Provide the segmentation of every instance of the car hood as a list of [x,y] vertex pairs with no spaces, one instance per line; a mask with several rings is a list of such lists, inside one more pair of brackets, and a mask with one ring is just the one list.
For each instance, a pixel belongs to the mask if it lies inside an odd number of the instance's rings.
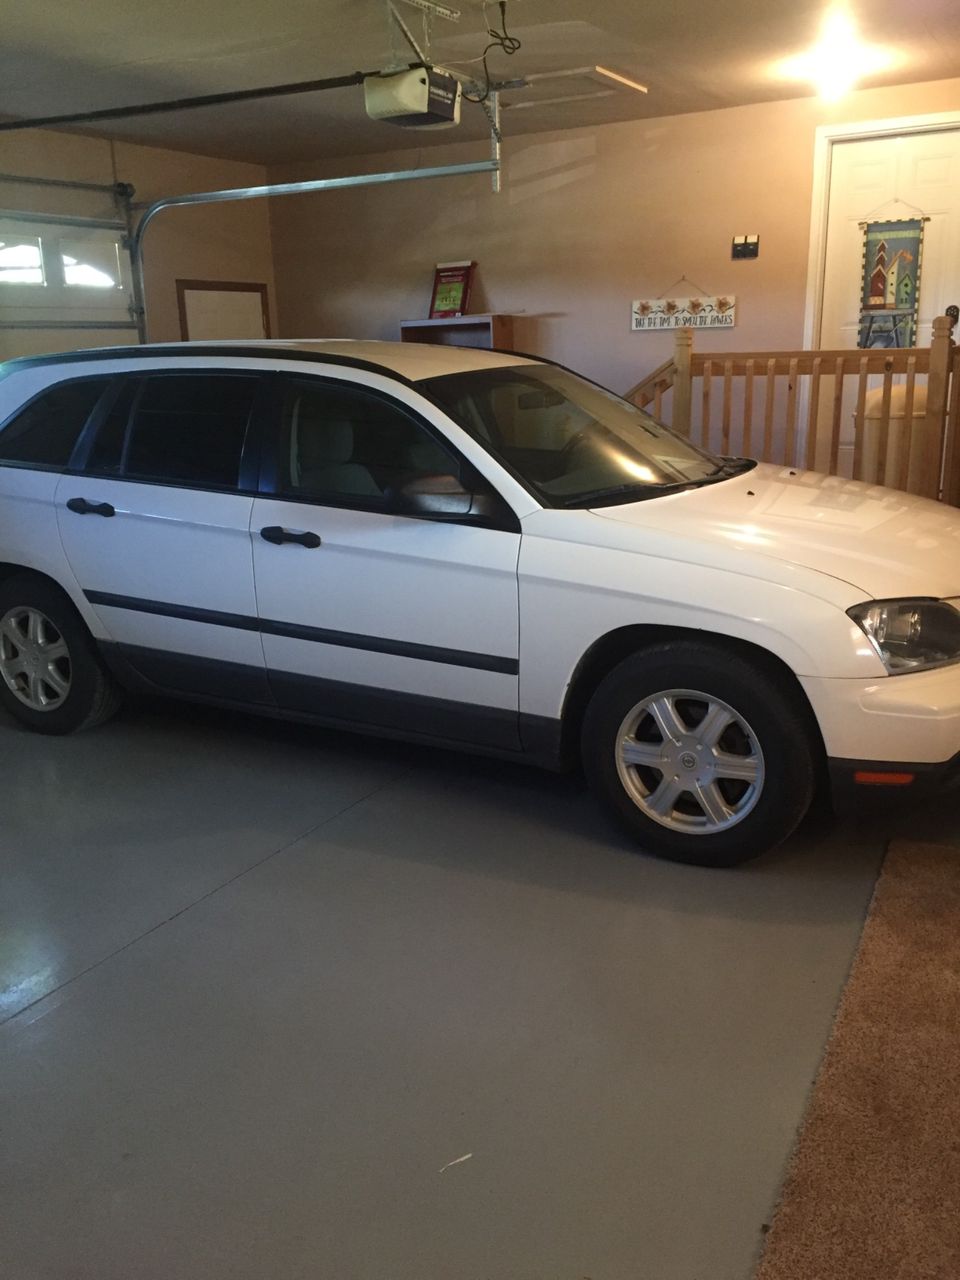
[[636,503],[592,509],[595,516],[676,537],[681,544],[693,542],[744,553],[744,561],[760,557],[815,571],[846,582],[873,600],[917,595],[944,598],[960,596],[960,510],[895,490],[761,463],[751,471],[714,484]]

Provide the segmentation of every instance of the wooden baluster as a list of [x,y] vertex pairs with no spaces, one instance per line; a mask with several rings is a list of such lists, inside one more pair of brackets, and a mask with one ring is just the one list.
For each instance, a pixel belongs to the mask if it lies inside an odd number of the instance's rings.
[[744,456],[751,457],[752,442],[753,397],[754,380],[754,359],[747,359],[745,370],[742,451]]
[[885,361],[881,407],[881,418],[878,425],[877,444],[877,460],[875,476],[875,482],[882,485],[886,483],[889,444],[890,436],[890,411],[893,375],[891,360]]
[[960,359],[955,348],[951,352],[952,375],[950,381],[950,393],[945,426],[945,433],[942,500],[955,506],[960,505],[960,476],[958,472],[960,422]]
[[807,421],[806,456],[806,469],[815,470],[817,451],[821,369],[821,357],[814,357],[810,390],[810,400]]
[[842,408],[844,386],[845,362],[843,357],[838,357],[835,364],[833,407],[831,425],[829,469],[829,474],[836,476],[839,472],[839,454]]
[[658,420],[662,420],[662,408],[663,384],[659,381],[655,384],[654,393],[654,415]]
[[724,457],[730,454],[730,438],[732,403],[732,361],[725,359],[723,367],[723,391],[721,437],[721,453]]
[[764,422],[764,445],[762,459],[768,462],[772,461],[773,443],[773,424],[774,418],[775,396],[776,361],[772,358],[767,360],[766,392]]
[[701,445],[709,449],[710,407],[712,368],[712,361],[706,360],[703,367],[702,384],[702,410],[701,433]]
[[853,478],[857,480],[862,479],[863,445],[864,441],[864,414],[869,362],[869,357],[862,357],[859,362],[859,376],[855,422],[854,456],[853,463]]
[[896,488],[909,491],[910,479],[910,462],[913,438],[913,415],[915,396],[916,368],[916,356],[910,356],[907,363],[907,368],[904,405],[904,415],[901,429],[898,474],[896,480]]
[[785,443],[785,463],[790,466],[794,465],[796,460],[797,398],[798,370],[798,361],[795,357],[790,359],[788,377],[787,420]]

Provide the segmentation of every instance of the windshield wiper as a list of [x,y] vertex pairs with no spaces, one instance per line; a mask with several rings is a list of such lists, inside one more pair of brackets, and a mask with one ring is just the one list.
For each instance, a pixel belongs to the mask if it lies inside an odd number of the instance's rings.
[[742,474],[757,467],[756,460],[747,458],[735,457],[723,458],[721,464],[705,479],[710,480],[727,478],[734,475]]
[[635,482],[601,488],[574,495],[562,502],[560,506],[567,507],[589,505],[596,501],[607,500],[631,494],[635,494],[635,500],[640,500],[695,487],[704,482],[699,480],[692,480],[681,482],[655,483]]
[[560,504],[563,508],[588,506],[596,502],[607,503],[631,493],[637,502],[669,494],[697,488],[716,483],[753,469],[757,464],[752,459],[732,458],[726,460],[712,472],[704,477],[682,481],[655,483],[634,482],[600,488],[571,496]]

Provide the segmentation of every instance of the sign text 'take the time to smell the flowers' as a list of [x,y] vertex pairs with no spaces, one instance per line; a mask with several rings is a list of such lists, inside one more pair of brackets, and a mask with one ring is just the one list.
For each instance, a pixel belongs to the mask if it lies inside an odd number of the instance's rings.
[[641,300],[632,302],[631,325],[632,330],[662,330],[686,327],[695,328],[721,328],[733,327],[736,322],[736,296],[728,295],[716,297],[664,298]]

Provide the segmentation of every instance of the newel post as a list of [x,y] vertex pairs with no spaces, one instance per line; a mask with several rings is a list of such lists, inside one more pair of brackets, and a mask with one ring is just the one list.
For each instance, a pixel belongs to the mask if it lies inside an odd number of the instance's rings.
[[924,424],[925,447],[922,453],[922,470],[919,491],[927,496],[938,497],[940,488],[940,462],[943,457],[943,497],[945,501],[956,502],[958,486],[957,468],[960,461],[955,423],[949,424],[947,418],[950,372],[954,349],[951,319],[945,315],[934,318],[928,374],[926,416]]
[[693,333],[691,328],[679,328],[675,334],[675,346],[674,357],[675,373],[673,387],[673,406],[672,425],[674,429],[685,435],[689,435],[691,423],[691,398],[692,394],[691,377]]
[[[948,346],[948,357],[946,381],[950,385],[943,390],[948,399],[944,429],[943,484],[942,500],[956,506],[960,505],[960,432],[960,366],[957,362],[956,346],[952,338],[952,332],[957,320],[948,313],[944,318],[951,327],[947,330]],[[949,374],[952,366],[952,380]]]

